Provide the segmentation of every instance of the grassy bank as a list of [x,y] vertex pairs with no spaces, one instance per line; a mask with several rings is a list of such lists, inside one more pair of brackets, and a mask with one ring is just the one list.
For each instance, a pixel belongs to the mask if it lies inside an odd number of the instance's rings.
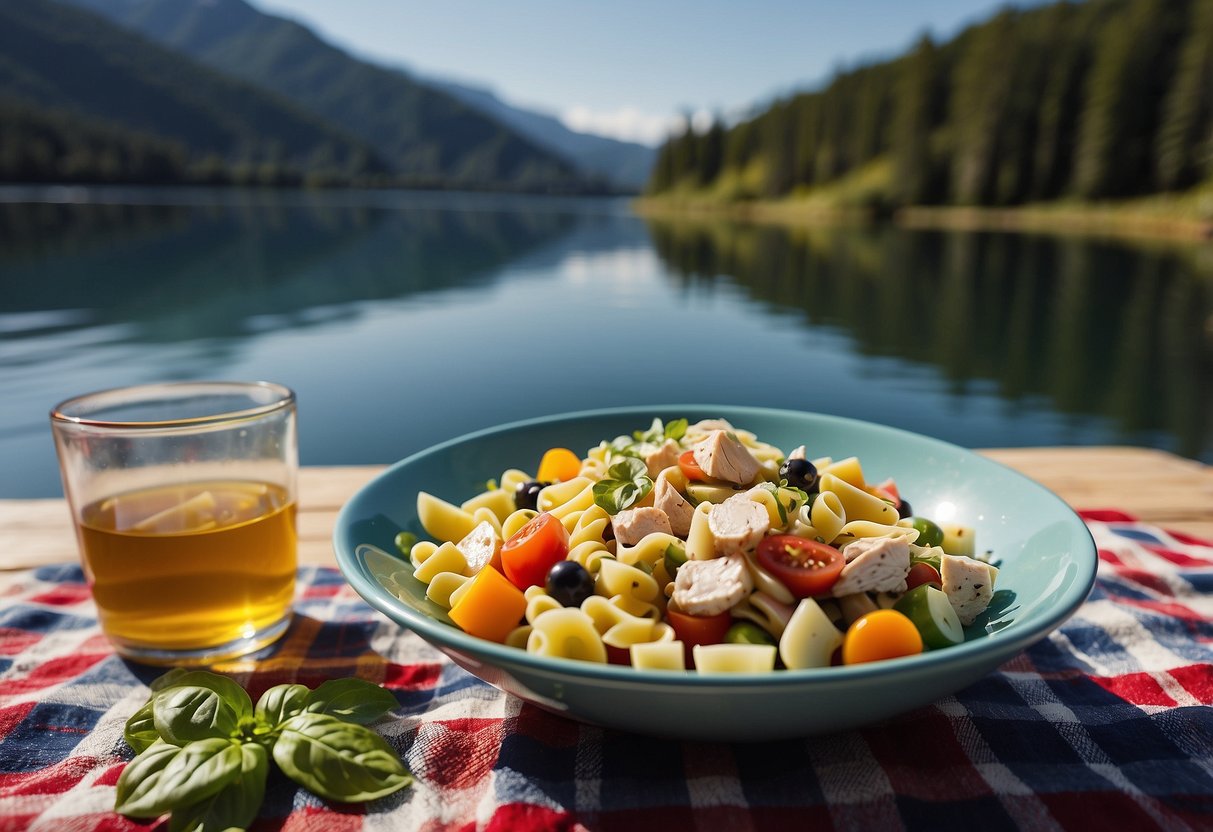
[[685,187],[636,200],[635,208],[641,215],[667,219],[688,218],[710,218],[759,223],[830,225],[865,223],[890,213],[894,222],[910,229],[992,230],[1132,238],[1163,238],[1194,241],[1213,240],[1213,182],[1185,193],[1158,195],[1115,202],[1088,203],[1069,200],[1004,208],[961,206],[909,206],[888,212],[876,207],[884,204],[882,189],[889,171],[882,166],[870,166],[825,187],[801,191],[781,200],[737,199],[734,182],[701,189]]

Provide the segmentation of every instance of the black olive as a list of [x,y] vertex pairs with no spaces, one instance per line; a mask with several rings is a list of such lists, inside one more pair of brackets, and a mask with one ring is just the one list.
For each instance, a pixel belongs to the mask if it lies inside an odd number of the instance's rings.
[[817,489],[818,472],[812,462],[805,459],[789,459],[784,462],[779,471],[780,478],[786,480],[789,486],[800,489],[806,492],[811,492]]
[[913,516],[913,510],[909,501],[902,498],[898,507],[899,516],[902,520]]
[[514,501],[517,509],[537,511],[537,503],[539,491],[551,483],[538,481],[530,481],[520,484],[516,490],[514,497]]
[[547,573],[546,590],[550,596],[566,607],[579,607],[583,601],[594,594],[594,579],[582,565],[573,560],[560,560]]

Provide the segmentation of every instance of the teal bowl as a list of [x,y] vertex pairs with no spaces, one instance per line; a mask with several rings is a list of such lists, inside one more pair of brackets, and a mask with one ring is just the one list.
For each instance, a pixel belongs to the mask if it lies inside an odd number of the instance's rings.
[[[1026,477],[958,446],[888,427],[818,414],[746,407],[691,405],[598,410],[514,423],[451,440],[396,463],[361,489],[340,511],[333,534],[338,566],[355,591],[385,616],[423,638],[471,674],[504,691],[545,710],[591,724],[657,736],[706,741],[746,741],[796,737],[847,729],[917,708],[971,684],[1055,629],[1083,603],[1096,578],[1097,552],[1086,526],[1061,499]],[[463,502],[508,468],[534,469],[546,448],[560,445],[582,453],[602,440],[647,427],[653,418],[724,418],[787,451],[805,443],[813,456],[858,456],[869,479],[893,477],[918,513],[932,518],[950,514],[976,529],[979,550],[991,550],[1001,569],[992,607],[966,629],[966,642],[948,649],[870,664],[757,674],[699,676],[692,672],[652,671],[543,657],[470,636],[451,624],[443,609],[428,601],[408,562],[395,555],[394,538],[402,530],[425,536],[417,518],[416,495],[423,490],[454,503]]]

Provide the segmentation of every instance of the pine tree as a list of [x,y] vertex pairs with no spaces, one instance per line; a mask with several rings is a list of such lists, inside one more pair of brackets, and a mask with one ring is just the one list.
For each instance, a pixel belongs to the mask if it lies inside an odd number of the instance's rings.
[[1213,153],[1213,0],[1195,0],[1189,14],[1186,35],[1180,55],[1177,70],[1164,104],[1163,117],[1156,143],[1157,184],[1165,191],[1190,186],[1202,176],[1213,172],[1208,166]]

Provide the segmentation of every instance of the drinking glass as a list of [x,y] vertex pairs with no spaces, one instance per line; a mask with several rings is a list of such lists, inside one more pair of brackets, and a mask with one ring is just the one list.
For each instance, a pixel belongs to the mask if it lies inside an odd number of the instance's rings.
[[253,652],[280,637],[289,624],[297,563],[296,505],[297,449],[295,396],[289,388],[266,382],[185,382],[142,385],[87,394],[60,403],[50,415],[64,488],[76,530],[84,572],[92,590],[101,627],[119,653],[134,660],[157,665],[203,665]]

